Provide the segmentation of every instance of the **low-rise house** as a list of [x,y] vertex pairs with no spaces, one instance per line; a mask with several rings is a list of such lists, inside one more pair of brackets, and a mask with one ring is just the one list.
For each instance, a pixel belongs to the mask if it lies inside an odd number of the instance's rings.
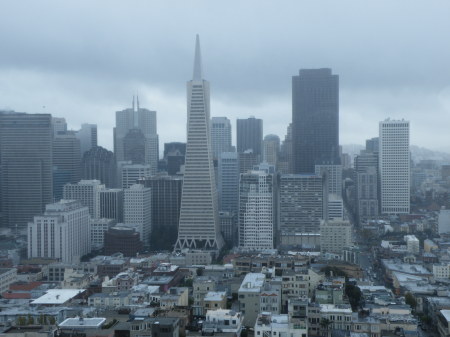
[[241,313],[230,310],[224,309],[219,309],[217,310],[208,310],[206,313],[206,318],[203,324],[202,331],[204,334],[229,333],[233,334],[233,336],[239,337],[241,333],[243,325],[243,317]]
[[273,315],[266,313],[261,313],[257,318],[254,328],[255,334],[256,337],[272,336],[283,337],[281,336],[299,337],[303,337],[307,336],[307,328],[298,324],[294,324],[290,319],[288,315]]
[[226,294],[227,293],[223,291],[221,292],[209,292],[205,295],[204,300],[205,313],[207,309],[208,310],[225,309],[226,309],[227,298]]

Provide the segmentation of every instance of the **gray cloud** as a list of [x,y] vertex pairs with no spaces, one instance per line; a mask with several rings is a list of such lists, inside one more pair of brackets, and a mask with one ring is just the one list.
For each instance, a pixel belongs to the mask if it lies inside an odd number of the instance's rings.
[[161,141],[184,140],[186,114],[185,103],[185,83],[191,76],[195,33],[201,34],[205,74],[212,86],[212,116],[225,115],[232,119],[253,115],[264,118],[265,133],[275,133],[283,137],[291,116],[291,76],[297,74],[300,68],[329,67],[340,76],[341,98],[341,143],[360,143],[378,133],[378,122],[386,117],[405,118],[411,120],[412,142],[427,147],[448,151],[449,137],[444,127],[450,123],[449,67],[450,47],[448,42],[450,2],[443,1],[332,1],[228,1],[224,2],[200,1],[12,1],[0,2],[0,107],[8,106],[18,111],[39,112],[45,110],[57,116],[64,116],[75,129],[83,122],[99,123],[101,144],[111,147],[115,111],[129,106],[131,95],[138,89],[142,104],[157,111]]

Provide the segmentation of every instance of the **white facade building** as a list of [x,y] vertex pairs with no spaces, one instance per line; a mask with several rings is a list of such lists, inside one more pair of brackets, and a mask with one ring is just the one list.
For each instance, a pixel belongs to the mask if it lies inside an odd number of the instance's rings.
[[343,249],[352,245],[352,226],[349,221],[341,220],[329,220],[325,221],[321,221],[320,228],[320,245],[322,253],[330,253],[341,254]]
[[125,164],[120,167],[121,175],[122,189],[126,189],[133,185],[137,183],[138,179],[152,176],[152,169],[150,165],[134,164]]
[[319,176],[326,174],[327,176],[328,190],[329,194],[334,194],[342,197],[342,165],[320,164],[322,165],[315,165],[315,174]]
[[306,326],[302,326],[293,323],[287,314],[281,315],[275,315],[268,313],[261,313],[258,317],[254,327],[255,336],[266,337],[301,337],[307,335],[307,330]]
[[410,210],[410,168],[409,129],[409,121],[401,120],[390,120],[388,119],[379,123],[379,172],[381,180],[381,212],[384,214],[409,214]]
[[213,156],[215,159],[219,158],[220,154],[224,152],[228,152],[232,151],[232,139],[231,124],[229,119],[225,117],[211,117],[211,140]]
[[103,247],[104,245],[104,235],[107,230],[115,225],[116,225],[116,221],[113,219],[101,218],[99,219],[91,219],[90,222],[90,231],[91,247],[94,249],[99,249]]
[[273,175],[262,171],[248,171],[250,172],[241,174],[239,192],[239,214],[238,218],[239,238],[239,247],[245,249],[256,250],[273,249],[274,216]]
[[146,245],[148,245],[150,241],[151,229],[151,215],[152,211],[151,202],[151,189],[147,188],[140,184],[135,184],[126,189],[125,188],[124,207],[124,220],[125,224],[134,224],[138,225],[138,231],[140,234],[141,241]]
[[410,253],[415,254],[419,254],[420,250],[419,242],[418,238],[414,235],[407,235],[405,236],[404,237],[404,241],[406,242],[407,246],[407,251]]
[[105,185],[101,184],[100,180],[82,180],[75,184],[68,184],[64,185],[63,194],[63,199],[68,200],[76,200],[80,201],[82,205],[88,207],[90,216],[93,218],[98,218],[99,204],[99,190],[105,189]]
[[328,198],[328,218],[329,220],[338,219],[344,219],[344,207],[343,200],[341,196],[342,195],[330,194]]
[[59,259],[64,263],[78,263],[80,258],[84,255],[89,253],[91,248],[90,231],[90,220],[88,207],[82,205],[79,201],[73,200],[60,200],[59,202],[47,205],[44,215],[34,216],[34,222],[28,224],[28,258],[34,257]]
[[448,233],[450,233],[450,209],[444,209],[444,208],[440,210],[438,220],[438,230],[439,234]]

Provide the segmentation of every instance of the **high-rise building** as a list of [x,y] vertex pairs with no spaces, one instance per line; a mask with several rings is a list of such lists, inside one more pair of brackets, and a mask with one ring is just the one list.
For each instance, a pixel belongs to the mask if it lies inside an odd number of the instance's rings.
[[328,193],[340,196],[342,196],[342,165],[324,164],[315,165],[315,174],[319,176],[325,174],[327,175]]
[[85,123],[81,125],[81,129],[80,130],[76,132],[76,136],[79,140],[80,142],[80,146],[81,156],[83,156],[86,151],[88,151],[97,146],[97,125],[95,124],[89,124]]
[[171,143],[164,143],[164,159],[167,164],[167,171],[169,175],[175,175],[179,173],[181,169],[181,166],[185,164],[186,143],[173,142]]
[[134,228],[128,227],[120,223],[119,225],[112,227],[105,233],[104,240],[104,247],[105,255],[111,255],[119,252],[128,257],[134,257],[141,251],[143,247],[142,242],[140,239],[140,234],[136,232]]
[[366,150],[367,152],[376,153],[374,152],[378,153],[379,151],[379,137],[373,137],[375,138],[367,139],[366,142]]
[[58,135],[59,134],[65,134],[67,131],[67,126],[66,119],[61,117],[52,117],[52,125],[53,133],[54,137]]
[[301,69],[299,75],[292,78],[292,120],[293,154],[294,163],[293,168],[295,174],[309,174],[314,173],[314,166],[323,163],[340,164],[339,155],[339,80],[338,75],[333,75],[330,69],[325,68],[321,69]]
[[274,238],[274,223],[275,219],[274,206],[274,176],[263,171],[250,171],[240,175],[239,192],[239,214],[238,218],[239,238],[239,247],[244,249],[257,250],[272,249]]
[[101,218],[114,219],[118,223],[123,223],[124,195],[124,191],[121,189],[99,189],[98,203],[99,209],[97,215]]
[[293,242],[288,238],[291,236],[299,236],[299,234],[319,233],[320,229],[320,221],[327,218],[328,212],[328,190],[326,176],[322,176],[301,174],[289,174],[287,175],[281,175],[279,187],[279,215],[280,241],[283,245],[287,242]]
[[386,214],[408,214],[410,211],[410,168],[411,162],[409,144],[409,121],[401,120],[390,120],[388,119],[379,123],[379,168],[381,192],[381,213]]
[[63,191],[63,198],[67,200],[76,200],[80,201],[82,205],[88,207],[91,218],[99,218],[98,214],[99,208],[99,191],[106,188],[100,181],[96,180],[82,180],[75,184],[65,184]]
[[132,185],[138,183],[138,180],[144,178],[152,176],[152,168],[150,165],[134,164],[119,165],[119,170],[121,174],[121,188],[125,189],[128,188]]
[[229,119],[225,117],[211,117],[211,128],[210,126],[211,133],[211,139],[213,155],[213,159],[218,159],[221,153],[228,152],[232,151],[232,137],[231,124]]
[[215,181],[210,132],[210,108],[209,83],[202,78],[200,44],[197,34],[193,79],[187,83],[188,109],[187,132],[187,142],[186,157],[178,236],[175,249],[192,248],[208,249],[217,251],[221,249],[224,243],[220,231],[218,212],[218,201]]
[[108,188],[117,187],[117,165],[115,157],[112,151],[110,151],[100,146],[96,146],[85,152],[82,158],[81,165],[81,175],[83,180],[98,180],[102,182]]
[[238,210],[239,188],[239,161],[237,152],[224,152],[220,154],[218,164],[218,181],[219,203],[219,207],[220,211],[225,211],[235,213],[237,214]]
[[140,234],[141,240],[144,244],[148,246],[150,242],[150,238],[152,227],[152,200],[151,189],[147,188],[140,184],[135,184],[126,189],[125,188],[124,205],[124,220],[125,224],[136,225]]
[[279,160],[278,169],[281,174],[291,174],[293,171],[292,165],[293,165],[292,142],[292,123],[288,125],[287,132],[287,133],[284,140],[281,145],[280,152],[280,156]]
[[28,258],[34,257],[59,259],[64,263],[78,263],[81,257],[89,253],[91,248],[90,231],[90,220],[88,208],[81,205],[80,201],[70,200],[62,200],[56,203],[47,205],[45,213],[34,217],[34,221],[29,223],[27,232],[28,240]]
[[232,247],[237,245],[237,236],[238,232],[237,227],[237,213],[225,211],[226,212],[219,212],[219,217],[221,232],[224,239],[226,243]]
[[66,133],[60,132],[53,138],[53,196],[56,201],[62,198],[63,186],[67,183],[75,183],[79,181],[81,176],[80,167],[81,162],[80,145],[80,141],[76,138],[74,132],[64,132]]
[[30,114],[7,111],[0,111],[0,223],[2,227],[26,229],[27,223],[32,220],[35,215],[43,212],[46,204],[51,203],[53,191],[52,172],[53,161],[52,140],[53,133],[51,114]]
[[251,117],[246,119],[237,119],[237,152],[242,153],[248,150],[252,150],[254,154],[258,155],[261,160],[262,153],[263,131],[263,119],[256,119],[255,117]]
[[139,183],[151,189],[152,197],[152,235],[151,244],[152,250],[169,250],[173,249],[177,236],[179,221],[181,201],[183,178],[174,176],[159,175],[140,179]]
[[103,218],[98,219],[90,219],[90,234],[91,246],[92,250],[96,250],[100,249],[104,247],[104,237],[106,232],[117,223],[115,219]]
[[239,173],[246,173],[250,170],[253,170],[254,166],[258,164],[260,162],[259,159],[259,155],[255,154],[252,150],[246,150],[246,151],[242,153],[238,153],[239,163]]
[[277,169],[278,165],[280,148],[280,138],[276,135],[268,135],[264,137],[263,146],[263,157],[264,161],[271,165],[274,165]]
[[114,133],[114,150],[117,161],[126,161],[131,160],[133,164],[145,164],[150,165],[152,174],[156,174],[159,156],[156,115],[156,111],[152,111],[139,107],[139,97],[136,102],[133,96],[133,101],[132,108],[116,112],[116,125]]

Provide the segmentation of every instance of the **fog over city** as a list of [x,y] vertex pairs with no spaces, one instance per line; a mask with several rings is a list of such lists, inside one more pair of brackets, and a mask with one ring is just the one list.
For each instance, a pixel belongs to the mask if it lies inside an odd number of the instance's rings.
[[448,40],[450,29],[450,2],[446,1],[304,1],[109,1],[1,1],[0,6],[0,108],[31,113],[50,113],[54,116],[65,117],[70,127],[76,129],[84,122],[99,124],[99,145],[112,149],[112,131],[115,121],[115,111],[131,107],[132,96],[138,93],[142,107],[157,111],[160,144],[171,141],[186,141],[186,82],[192,78],[193,50],[196,33],[201,37],[204,74],[211,84],[211,116],[227,116],[232,122],[234,134],[236,125],[235,119],[253,116],[264,119],[264,134],[274,133],[283,138],[291,118],[291,77],[298,74],[300,68],[331,68],[340,78],[340,144],[363,144],[364,140],[378,135],[378,123],[386,118],[407,119],[411,124],[411,143],[436,150],[450,152],[448,126],[450,122],[450,47]]

